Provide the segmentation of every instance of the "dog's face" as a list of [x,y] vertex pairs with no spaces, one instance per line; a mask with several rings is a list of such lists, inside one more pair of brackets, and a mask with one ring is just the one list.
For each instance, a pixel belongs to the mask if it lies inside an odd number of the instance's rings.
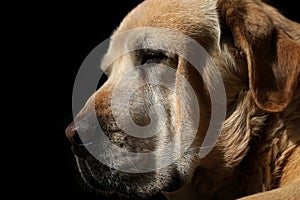
[[[265,58],[273,49],[275,33],[273,25],[261,14],[261,21],[256,24],[247,24],[247,18],[233,9],[245,9],[248,2],[232,8],[225,3],[212,0],[183,1],[173,0],[149,0],[144,2],[128,14],[111,38],[110,46],[106,55],[102,61],[102,69],[109,78],[100,89],[96,91],[65,132],[73,143],[73,151],[76,157],[80,173],[85,183],[95,190],[102,192],[109,196],[116,193],[123,197],[142,199],[150,198],[162,192],[173,191],[192,180],[196,168],[200,166],[209,167],[214,161],[218,162],[224,158],[217,145],[205,159],[201,159],[200,149],[207,132],[212,114],[213,102],[210,98],[209,86],[221,81],[209,77],[216,69],[209,65],[205,68],[205,72],[200,74],[184,56],[194,51],[189,40],[184,35],[200,44],[206,51],[212,64],[216,66],[226,90],[226,95],[218,97],[226,107],[227,118],[235,110],[242,92],[247,92],[250,100],[257,108],[267,112],[279,112],[286,107],[299,80],[299,67],[288,70],[289,63],[285,69],[277,67],[276,63]],[[280,48],[290,46],[298,51],[295,43],[282,40]],[[276,56],[277,52],[269,58],[280,62],[286,61]],[[274,74],[269,77],[260,75],[269,72]],[[260,82],[264,78],[266,84],[263,88]],[[262,52],[260,45],[267,49],[267,53]],[[254,29],[258,26],[264,27],[263,31]],[[76,134],[80,136],[80,141],[75,141]],[[261,13],[258,4],[251,9],[257,9]],[[239,18],[246,21],[240,23]],[[288,75],[293,77],[287,80]],[[291,58],[298,62],[297,58]],[[99,136],[100,131],[103,135]]]

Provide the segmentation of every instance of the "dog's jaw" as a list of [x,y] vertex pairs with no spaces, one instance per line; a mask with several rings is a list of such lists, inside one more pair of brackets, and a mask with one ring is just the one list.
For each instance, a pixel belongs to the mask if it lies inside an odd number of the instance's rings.
[[76,159],[77,164],[80,175],[85,184],[92,190],[100,194],[108,197],[116,195],[122,197],[122,199],[150,199],[160,195],[162,191],[171,191],[175,190],[180,187],[180,178],[178,178],[176,173],[172,173],[177,170],[175,170],[170,167],[167,169],[162,170],[158,172],[154,172],[139,174],[135,174],[120,172],[114,169],[108,167],[98,161],[92,156],[87,152],[78,152],[81,150],[73,148]]

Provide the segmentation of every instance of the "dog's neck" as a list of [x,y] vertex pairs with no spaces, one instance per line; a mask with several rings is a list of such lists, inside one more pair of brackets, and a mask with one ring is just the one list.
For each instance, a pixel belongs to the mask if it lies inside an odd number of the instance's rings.
[[[295,148],[295,142],[290,141],[288,134],[289,131],[295,131],[286,129],[287,122],[282,120],[282,117],[289,119],[285,116],[295,112],[294,105],[299,104],[300,98],[293,101],[289,107],[284,113],[276,114],[267,113],[258,109],[252,99],[251,95],[247,90],[240,93],[237,106],[224,123],[222,131],[216,146],[201,162],[195,173],[194,179],[177,191],[164,194],[169,199],[197,199],[201,198],[210,199],[232,199],[275,188],[280,184],[280,180],[283,168],[290,154]],[[300,97],[300,90],[298,95]]]

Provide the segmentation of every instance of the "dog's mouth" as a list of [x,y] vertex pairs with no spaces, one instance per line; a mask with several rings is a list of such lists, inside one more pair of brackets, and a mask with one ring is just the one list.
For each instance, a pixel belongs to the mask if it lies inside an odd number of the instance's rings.
[[[98,179],[99,179],[99,177],[95,175],[95,165],[101,165],[96,161],[92,162],[95,164],[91,165],[90,163],[93,158],[83,145],[72,145],[72,150],[75,156],[77,164],[78,173],[79,179],[80,177],[81,188],[85,195],[95,197],[99,197],[112,200],[125,199],[129,199],[129,196],[125,195],[115,191],[110,188],[109,189],[109,184],[105,183],[100,183]],[[105,166],[101,166],[101,170],[104,170],[107,168]],[[104,174],[106,173],[103,171],[103,175]]]
[[[73,145],[72,150],[76,158],[78,170],[81,178],[83,181],[85,186],[83,187],[88,187],[90,189],[84,191],[92,191],[93,195],[100,196],[107,199],[137,199],[166,199],[161,193],[163,191],[172,191],[180,187],[179,175],[176,173],[172,173],[168,179],[169,180],[161,180],[165,178],[160,176],[157,172],[137,173],[128,173],[119,171],[115,169],[109,167],[102,163],[93,156],[90,153],[85,147],[86,146],[81,144],[79,145]],[[164,182],[163,186],[160,182]]]

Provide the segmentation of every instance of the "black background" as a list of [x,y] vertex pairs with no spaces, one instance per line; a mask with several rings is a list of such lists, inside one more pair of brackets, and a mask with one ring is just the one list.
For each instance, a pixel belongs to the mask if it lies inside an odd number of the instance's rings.
[[[50,56],[48,62],[50,65],[46,72],[47,99],[50,100],[47,109],[47,124],[47,143],[47,150],[49,154],[47,158],[47,173],[49,176],[43,185],[45,192],[45,197],[57,198],[66,197],[69,199],[84,199],[84,198],[77,186],[74,171],[75,161],[70,149],[70,145],[64,134],[64,130],[68,124],[72,121],[72,97],[72,89],[76,74],[82,62],[91,50],[104,40],[108,38],[121,21],[124,16],[142,0],[108,0],[95,4],[84,1],[77,3],[48,5],[47,16],[48,27],[46,27],[47,36],[43,39],[50,41],[48,51]],[[300,22],[300,15],[295,1],[289,0],[278,0],[269,2],[279,9],[280,12],[291,19]]]

